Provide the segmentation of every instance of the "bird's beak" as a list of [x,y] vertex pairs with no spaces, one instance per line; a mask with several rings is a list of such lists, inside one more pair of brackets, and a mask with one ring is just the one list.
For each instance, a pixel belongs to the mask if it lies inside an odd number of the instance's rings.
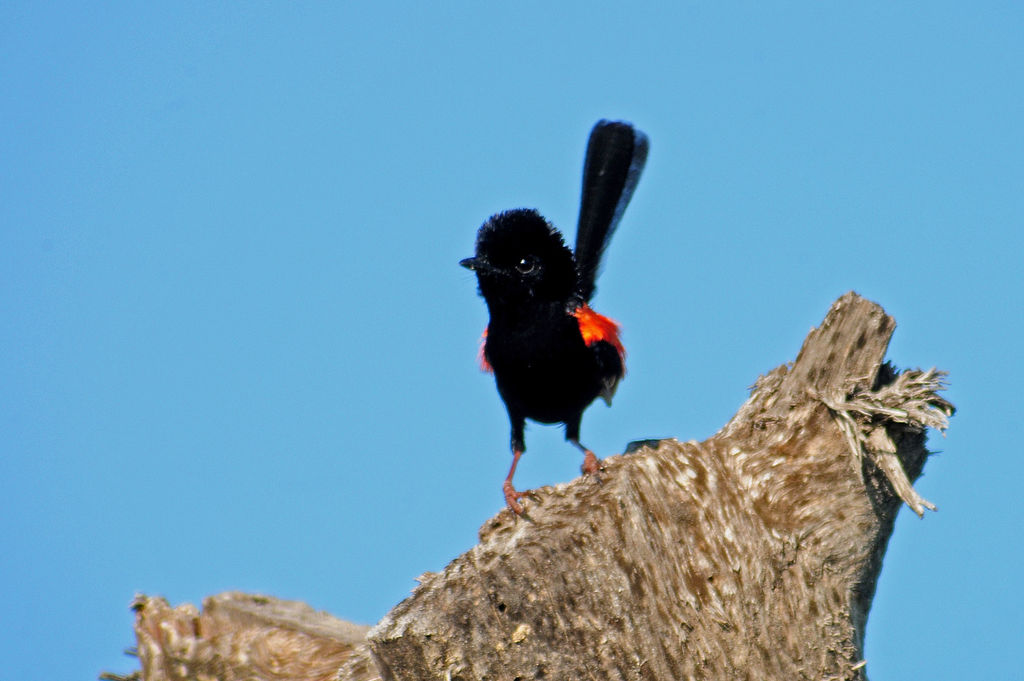
[[491,276],[500,274],[500,271],[490,264],[485,258],[478,257],[464,258],[459,263],[461,266],[473,271],[479,276]]

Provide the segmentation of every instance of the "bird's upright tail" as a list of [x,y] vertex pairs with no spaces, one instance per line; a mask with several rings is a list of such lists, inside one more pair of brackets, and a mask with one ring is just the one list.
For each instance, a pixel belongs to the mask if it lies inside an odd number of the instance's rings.
[[584,165],[581,204],[575,248],[575,258],[579,272],[578,293],[584,302],[590,300],[595,290],[595,283],[604,250],[634,192],[647,158],[649,143],[647,136],[629,123],[601,120],[593,128],[590,135]]

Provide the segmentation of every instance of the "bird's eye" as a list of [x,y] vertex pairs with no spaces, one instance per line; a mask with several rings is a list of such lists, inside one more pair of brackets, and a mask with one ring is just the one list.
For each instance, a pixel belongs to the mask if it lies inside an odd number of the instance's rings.
[[522,274],[529,274],[535,271],[538,266],[538,260],[534,255],[529,255],[522,258],[516,265],[517,271]]

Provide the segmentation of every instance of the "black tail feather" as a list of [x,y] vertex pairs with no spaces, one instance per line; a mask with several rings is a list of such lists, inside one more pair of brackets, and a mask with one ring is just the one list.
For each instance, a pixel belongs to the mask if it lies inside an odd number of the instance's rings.
[[647,158],[649,142],[645,134],[628,123],[602,120],[594,126],[589,139],[584,166],[581,205],[575,248],[575,257],[579,274],[578,293],[583,301],[589,301],[595,290],[595,282],[604,250],[633,194]]

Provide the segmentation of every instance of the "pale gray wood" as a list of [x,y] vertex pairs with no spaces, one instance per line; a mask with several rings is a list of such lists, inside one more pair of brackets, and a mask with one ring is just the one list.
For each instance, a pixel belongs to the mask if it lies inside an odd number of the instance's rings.
[[[605,460],[602,474],[539,490],[521,519],[504,510],[481,527],[479,544],[451,562],[441,573],[422,575],[420,586],[369,632],[298,604],[233,593],[207,599],[203,614],[186,605],[172,610],[162,599],[138,598],[136,630],[145,680],[198,679],[465,680],[865,679],[867,665],[863,657],[864,628],[884,554],[902,498],[918,513],[933,507],[912,489],[927,457],[925,428],[945,429],[954,407],[938,395],[945,375],[934,370],[898,372],[883,361],[895,323],[879,306],[850,292],[835,302],[820,326],[810,332],[796,360],[759,378],[747,401],[724,428],[705,442],[654,441]],[[700,386],[683,385],[693,400]]]

